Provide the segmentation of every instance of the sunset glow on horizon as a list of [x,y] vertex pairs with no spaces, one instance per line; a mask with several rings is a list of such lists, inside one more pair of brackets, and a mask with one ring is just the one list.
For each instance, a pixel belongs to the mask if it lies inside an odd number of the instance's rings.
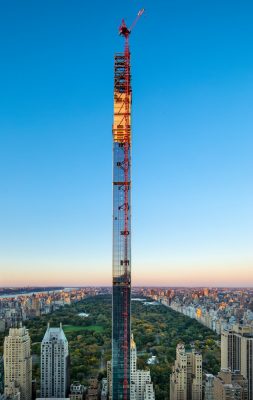
[[[134,271],[132,279],[133,286],[187,286],[191,287],[195,286],[204,287],[253,287],[253,275],[251,263],[247,265],[220,265],[219,267],[210,265],[200,266],[172,264],[167,265],[150,265],[146,266],[134,265]],[[102,268],[102,266],[86,265],[77,265],[79,266],[67,265],[59,266],[53,265],[47,266],[37,265],[18,268],[14,265],[12,266],[8,265],[8,267],[1,270],[5,271],[1,276],[1,287],[6,287],[11,286],[15,287],[28,286],[62,286],[66,287],[91,286],[111,286],[111,267]],[[12,278],[15,274],[15,279]]]

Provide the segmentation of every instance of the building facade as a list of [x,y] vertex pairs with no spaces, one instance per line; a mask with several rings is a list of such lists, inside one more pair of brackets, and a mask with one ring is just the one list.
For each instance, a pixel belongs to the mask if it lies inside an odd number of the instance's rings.
[[103,378],[101,382],[101,400],[108,400],[108,382],[106,378]]
[[66,396],[69,384],[69,360],[68,343],[61,324],[59,328],[51,328],[48,324],[48,327],[41,344],[41,397],[50,398],[50,397],[61,398],[67,397]]
[[108,361],[107,364],[107,374],[108,390],[108,399],[111,400],[112,400],[112,365],[111,361]]
[[[130,400],[155,400],[155,394],[153,384],[151,380],[150,369],[142,370],[137,370],[137,351],[136,344],[132,335],[131,340],[130,367],[131,386],[130,384]],[[112,379],[111,362],[107,362],[107,374],[108,396],[109,400],[111,400],[112,386]]]
[[86,400],[97,400],[99,395],[99,383],[97,378],[93,377],[89,379],[89,384],[87,393],[86,398]]
[[20,396],[20,400],[32,400],[32,368],[31,345],[31,340],[28,331],[24,326],[19,328],[10,328],[8,337],[5,337],[4,344],[4,383],[5,387],[4,391],[6,396]]
[[131,120],[132,95],[129,39],[130,31],[123,20],[118,32],[125,40],[125,45],[124,52],[115,54],[114,61],[114,107],[113,132],[113,283],[112,342],[112,396],[113,400],[130,400],[130,357],[131,313],[131,149],[132,145]]
[[132,335],[131,340],[131,355],[130,359],[131,371],[131,395],[130,400],[155,400],[155,395],[153,385],[151,381],[150,369],[142,370],[137,370],[137,351],[136,344]]
[[77,382],[73,382],[70,387],[70,392],[69,399],[72,400],[83,400],[85,397],[85,389],[83,385],[76,381]]
[[3,357],[0,356],[0,394],[3,394],[4,392],[4,361]]
[[234,325],[232,329],[228,330],[223,330],[221,336],[221,369],[229,369],[233,372],[239,371],[247,380],[248,384],[248,399],[253,400],[253,328],[249,326]]
[[247,380],[239,372],[233,373],[228,369],[222,369],[218,374],[218,375],[214,380],[214,400],[248,400],[248,387]]
[[221,368],[224,369],[229,369],[232,371],[240,370],[241,347],[241,335],[236,333],[232,330],[223,330],[221,334]]
[[185,349],[184,344],[181,343],[177,345],[175,365],[173,366],[172,373],[170,377],[170,400],[202,400],[202,355],[194,350],[188,353]]
[[214,395],[214,382],[215,376],[211,374],[207,374],[205,375],[204,392],[204,399],[207,400],[215,400]]

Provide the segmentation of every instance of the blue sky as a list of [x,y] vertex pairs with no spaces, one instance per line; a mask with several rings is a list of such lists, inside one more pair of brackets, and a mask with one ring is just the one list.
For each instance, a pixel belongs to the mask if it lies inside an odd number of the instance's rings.
[[252,21],[253,5],[251,1],[143,0],[113,1],[50,0],[22,1],[1,2],[0,29],[1,64],[0,68],[0,284],[90,284],[111,283],[112,147],[111,129],[113,110],[113,54],[123,49],[123,43],[116,33],[123,16],[130,25],[140,8],[145,7],[146,11],[132,33],[131,41],[133,88],[133,283],[139,284],[253,285],[252,263],[253,211],[252,168],[253,125],[252,116],[253,86],[253,26]]

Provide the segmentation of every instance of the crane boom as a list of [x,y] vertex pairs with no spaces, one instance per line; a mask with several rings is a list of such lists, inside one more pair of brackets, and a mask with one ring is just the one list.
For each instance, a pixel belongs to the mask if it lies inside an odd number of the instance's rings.
[[143,14],[145,10],[143,7],[138,13],[137,16],[131,26],[129,30],[131,31],[129,32],[131,32],[137,23],[140,18]]

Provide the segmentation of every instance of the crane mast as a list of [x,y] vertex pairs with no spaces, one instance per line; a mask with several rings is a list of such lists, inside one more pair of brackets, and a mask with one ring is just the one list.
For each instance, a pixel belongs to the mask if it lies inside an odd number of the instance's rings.
[[125,38],[124,53],[115,53],[114,62],[114,110],[113,133],[113,302],[112,319],[113,323],[112,330],[112,400],[130,400],[130,349],[131,327],[131,111],[132,99],[131,76],[129,38],[132,28],[143,13],[142,9],[138,14],[136,19],[129,30],[123,20],[118,33]]

